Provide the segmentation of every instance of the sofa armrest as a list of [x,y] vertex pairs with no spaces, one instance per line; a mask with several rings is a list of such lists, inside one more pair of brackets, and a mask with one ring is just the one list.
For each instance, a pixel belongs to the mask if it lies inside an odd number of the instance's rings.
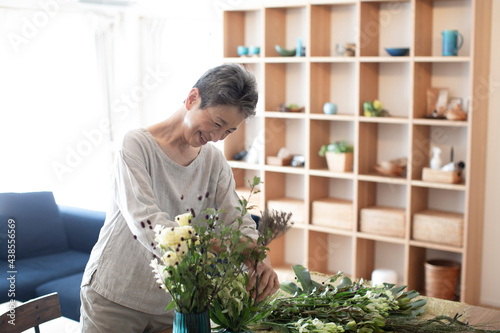
[[98,238],[100,230],[104,223],[105,217],[105,212],[91,210],[80,208],[65,206],[58,206],[66,231],[69,247],[74,250],[90,253]]

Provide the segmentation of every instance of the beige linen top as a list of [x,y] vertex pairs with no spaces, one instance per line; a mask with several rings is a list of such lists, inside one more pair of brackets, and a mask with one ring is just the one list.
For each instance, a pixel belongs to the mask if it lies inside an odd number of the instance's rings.
[[[174,217],[192,208],[196,215],[194,221],[208,206],[228,211],[221,217],[226,225],[237,225],[234,221],[240,212],[233,208],[239,205],[231,169],[220,150],[209,144],[202,147],[196,159],[189,166],[182,166],[169,159],[146,129],[137,129],[126,134],[114,167],[112,181],[112,189],[113,197],[97,242],[92,251],[83,277],[82,286],[92,283],[94,290],[107,299],[127,307],[150,314],[163,314],[171,298],[159,286],[149,265],[154,256],[160,256],[159,250],[154,248],[154,234],[153,229],[155,225],[177,226]],[[253,220],[248,214],[244,219],[245,233],[256,239],[257,234]]]

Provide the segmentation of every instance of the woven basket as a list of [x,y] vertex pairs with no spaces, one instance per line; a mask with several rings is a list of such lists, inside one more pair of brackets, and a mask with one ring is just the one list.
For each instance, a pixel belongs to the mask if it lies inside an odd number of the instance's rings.
[[425,292],[426,296],[450,300],[457,300],[457,289],[460,272],[460,264],[452,261],[444,260],[430,260],[425,263]]

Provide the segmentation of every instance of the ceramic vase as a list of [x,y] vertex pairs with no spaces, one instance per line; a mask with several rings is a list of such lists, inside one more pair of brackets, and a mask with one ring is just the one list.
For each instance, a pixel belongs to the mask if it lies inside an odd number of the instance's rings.
[[173,333],[210,333],[211,331],[209,312],[207,309],[206,311],[199,313],[183,313],[175,311],[175,315],[173,325]]

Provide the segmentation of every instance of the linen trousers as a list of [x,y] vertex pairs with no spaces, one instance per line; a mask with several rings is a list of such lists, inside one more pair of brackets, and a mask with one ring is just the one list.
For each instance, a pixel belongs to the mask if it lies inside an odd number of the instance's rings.
[[107,299],[96,292],[90,284],[82,287],[80,292],[81,304],[80,328],[82,333],[146,333],[164,333],[171,332],[174,314],[172,310],[161,315],[154,315],[141,312],[118,304]]

